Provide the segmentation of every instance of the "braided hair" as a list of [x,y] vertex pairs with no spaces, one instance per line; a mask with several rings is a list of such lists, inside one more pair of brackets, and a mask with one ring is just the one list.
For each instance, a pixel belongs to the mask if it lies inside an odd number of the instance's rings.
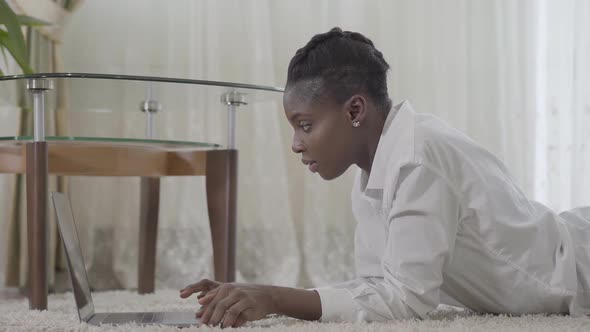
[[391,101],[388,96],[386,78],[387,72],[390,67],[383,57],[382,53],[376,49],[372,41],[358,32],[343,31],[336,27],[327,32],[315,35],[304,47],[299,49],[291,60],[288,67],[287,87],[307,79],[310,83],[305,92],[310,97],[314,98],[328,92],[338,103],[342,103],[356,93],[363,92],[370,96],[380,109],[387,111],[391,105]]

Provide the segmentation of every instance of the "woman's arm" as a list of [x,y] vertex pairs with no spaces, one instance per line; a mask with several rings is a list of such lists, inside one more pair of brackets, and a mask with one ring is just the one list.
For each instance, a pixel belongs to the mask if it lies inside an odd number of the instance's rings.
[[[394,200],[389,211],[385,212],[387,219],[383,221],[388,226],[382,230],[388,235],[380,263],[381,275],[362,278],[338,285],[316,289],[320,296],[322,308],[322,321],[384,321],[424,317],[440,303],[440,287],[443,281],[443,270],[453,253],[458,226],[461,215],[461,206],[460,197],[450,182],[434,169],[424,165],[405,165],[400,171]],[[363,251],[368,251],[366,256],[375,259],[376,253],[369,252],[381,245],[373,245],[371,236],[380,227],[358,220],[355,248],[363,257]],[[363,226],[370,230],[366,234]]]
[[439,304],[439,288],[442,283],[442,270],[452,253],[460,216],[460,200],[458,194],[445,179],[427,167],[418,165],[405,168],[401,173],[395,201],[388,217],[387,243],[382,260],[383,277],[361,278],[338,285],[320,288],[315,291],[272,286],[241,284],[222,284],[206,280],[181,290],[181,297],[185,298],[196,292],[201,292],[199,303],[204,306],[198,314],[204,323],[213,325],[221,322],[225,326],[263,318],[267,315],[275,313],[302,319],[314,320],[320,318],[324,321],[383,321],[408,318],[422,317]]
[[320,298],[319,294],[313,290],[299,289],[284,287],[274,287],[275,298],[277,311],[276,313],[300,319],[309,320],[319,320],[322,314]]
[[270,314],[279,314],[306,320],[318,320],[321,316],[321,307],[320,298],[317,292],[310,290],[264,285],[232,283],[220,283],[204,279],[197,283],[186,287],[181,290],[180,296],[185,299],[194,293],[199,292],[198,301],[203,306],[197,314],[201,319],[201,323],[215,326],[221,323],[223,327],[239,326],[247,321],[260,319]]

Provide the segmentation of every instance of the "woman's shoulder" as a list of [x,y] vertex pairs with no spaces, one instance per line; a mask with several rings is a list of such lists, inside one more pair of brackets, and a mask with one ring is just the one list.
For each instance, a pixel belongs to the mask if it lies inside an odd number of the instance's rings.
[[442,162],[446,164],[450,161],[445,159],[450,158],[455,161],[459,161],[464,158],[469,158],[475,155],[489,154],[488,151],[464,133],[452,126],[448,123],[434,115],[423,113],[419,113],[415,115],[414,142],[414,149],[415,157],[418,162],[436,165]]

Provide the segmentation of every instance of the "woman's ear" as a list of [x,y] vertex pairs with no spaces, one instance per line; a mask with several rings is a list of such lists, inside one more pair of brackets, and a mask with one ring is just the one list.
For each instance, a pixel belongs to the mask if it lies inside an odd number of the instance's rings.
[[346,101],[344,106],[352,126],[357,122],[361,125],[366,117],[367,109],[367,101],[365,97],[361,95],[354,95]]

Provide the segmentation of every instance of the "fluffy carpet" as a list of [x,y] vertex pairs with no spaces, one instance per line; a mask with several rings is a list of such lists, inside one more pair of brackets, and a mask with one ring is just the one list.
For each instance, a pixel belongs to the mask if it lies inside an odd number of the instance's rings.
[[[533,331],[590,331],[590,317],[581,317],[536,315],[517,317],[479,315],[453,307],[442,307],[431,314],[430,318],[426,320],[395,321],[386,323],[344,323],[340,324],[311,322],[302,321],[278,316],[255,322],[251,322],[236,330],[255,331],[288,331],[297,332],[312,331],[316,332],[377,331]],[[49,295],[49,311],[30,311],[26,300],[3,300],[0,304],[0,331],[178,331],[174,328],[158,326],[144,327],[131,324],[114,327],[110,326],[97,327],[79,323],[75,309],[72,293]],[[176,290],[160,290],[154,295],[140,295],[127,291],[118,291],[95,293],[93,298],[98,312],[117,311],[163,311],[184,310],[193,311],[197,309],[196,300],[181,300]],[[221,328],[195,327],[182,331],[213,331]]]

